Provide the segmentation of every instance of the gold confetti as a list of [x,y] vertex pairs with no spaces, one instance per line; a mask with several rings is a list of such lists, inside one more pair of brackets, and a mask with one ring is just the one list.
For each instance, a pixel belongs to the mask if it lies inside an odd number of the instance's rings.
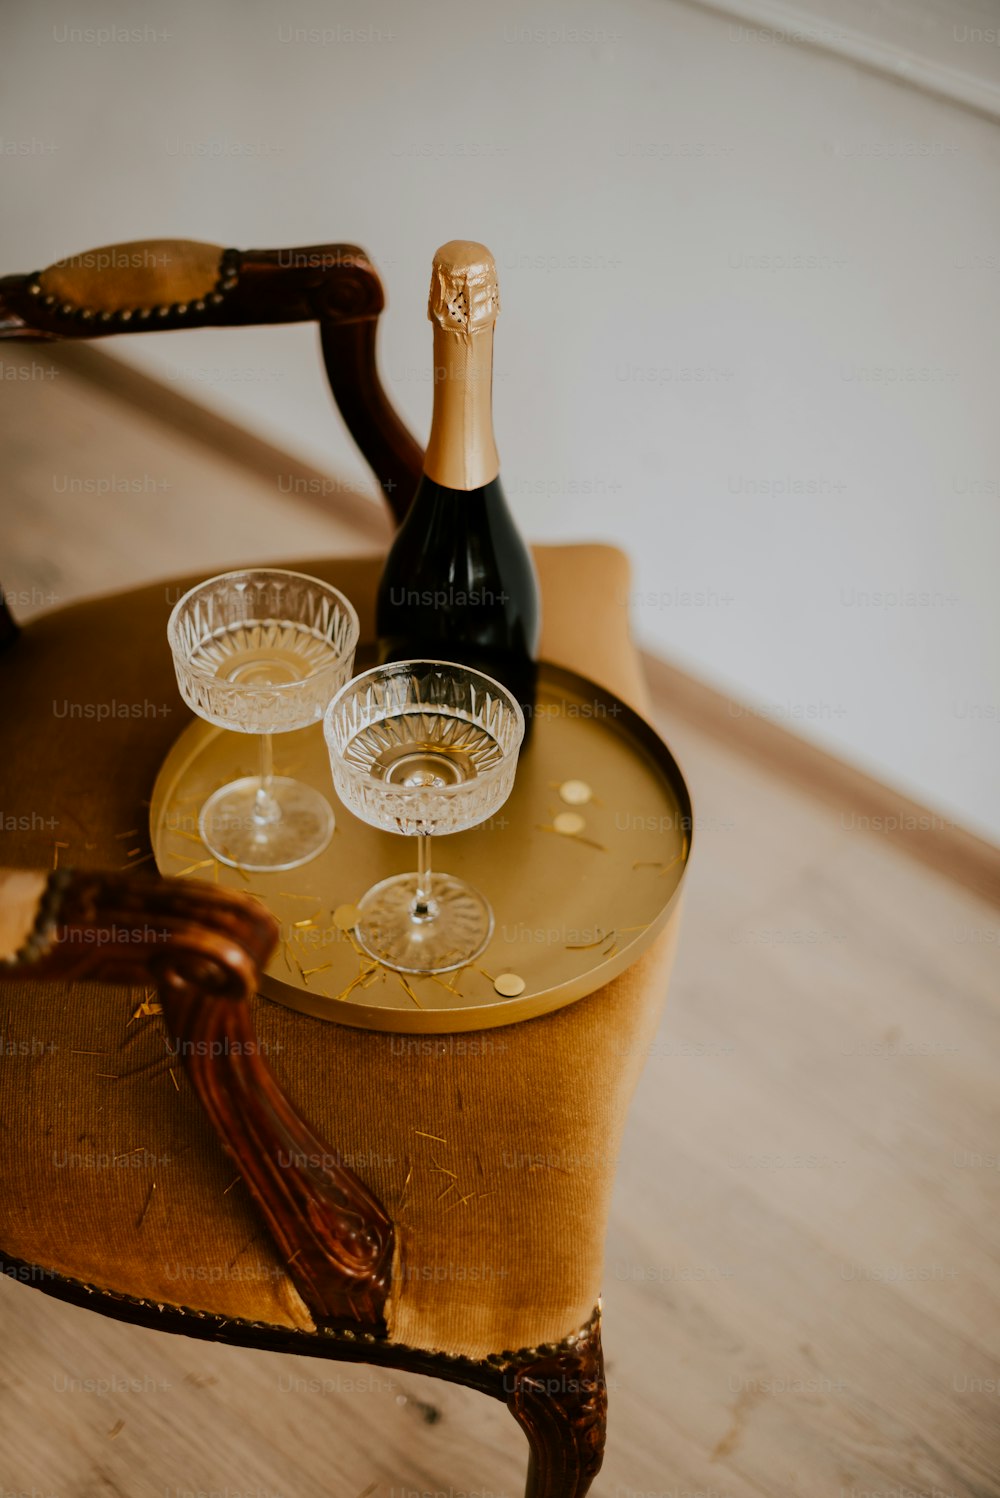
[[344,934],[355,953],[363,963],[371,960],[369,956],[359,944],[352,929],[346,929]]
[[404,1207],[406,1196],[409,1188],[413,1173],[413,1167],[411,1163],[408,1170],[397,1210],[402,1211]]
[[377,969],[362,969],[351,981],[348,985],[335,996],[336,1001],[342,1001],[347,999],[356,987],[360,986],[369,986],[364,980],[371,979]]
[[140,829],[136,828],[114,835],[116,840],[124,840],[138,834],[139,830]]
[[613,930],[600,935],[594,940],[588,943],[566,945],[565,950],[571,951],[578,950],[590,950],[607,942],[614,933]]
[[[539,830],[556,833],[565,836],[571,836],[574,841],[594,848],[600,851],[607,851],[606,847],[592,839],[584,837],[581,833],[569,830],[568,824],[571,818],[574,822],[579,821],[581,826],[585,825],[584,820],[574,813],[561,813],[555,820],[554,824],[537,824]],[[556,823],[563,824],[557,828]]]
[[447,1144],[447,1141],[439,1136],[434,1135],[418,1129],[412,1131],[420,1137],[426,1138],[442,1144]]
[[[207,858],[190,865],[183,870],[179,871],[176,877],[180,878],[192,874],[198,870],[209,866],[216,863],[215,858]],[[173,857],[182,857],[187,856],[174,854]]]
[[476,1192],[471,1192],[463,1196],[459,1197],[459,1199],[450,1205],[446,1212],[449,1212],[458,1206],[463,1206],[475,1197]]
[[427,976],[437,983],[452,995],[460,998],[464,997],[456,986],[452,983],[445,982],[438,974],[428,974]]
[[586,825],[585,817],[576,812],[565,812],[557,815],[554,819],[552,824],[555,831],[564,836],[576,836],[583,832]]
[[397,979],[407,995],[417,1007],[422,1009],[425,1007],[420,1001],[417,995],[408,981],[401,973],[396,973]]
[[136,1228],[140,1229],[144,1222],[152,1201],[156,1188],[156,1182],[152,1181],[144,1205],[136,1224]]
[[360,911],[356,904],[347,903],[339,906],[333,911],[333,923],[338,930],[345,931],[353,931],[360,919]]
[[140,857],[135,858],[125,865],[121,866],[119,871],[131,870],[137,866],[153,859],[155,855],[151,852]]
[[593,794],[591,787],[584,781],[577,779],[572,779],[564,782],[559,787],[559,796],[567,805],[584,805],[591,801]]
[[526,983],[522,976],[512,972],[507,972],[499,974],[494,981],[494,990],[503,997],[515,997],[523,993]]

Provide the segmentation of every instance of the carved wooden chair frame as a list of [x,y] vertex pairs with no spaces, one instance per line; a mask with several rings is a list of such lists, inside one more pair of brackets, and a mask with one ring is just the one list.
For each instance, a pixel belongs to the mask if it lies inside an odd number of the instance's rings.
[[[316,1325],[313,1333],[221,1317],[193,1309],[139,1300],[77,1281],[20,1260],[0,1259],[2,1271],[63,1300],[136,1324],[228,1344],[367,1363],[430,1375],[472,1388],[505,1403],[530,1441],[527,1498],[583,1498],[602,1463],[607,1407],[598,1307],[588,1324],[560,1343],[501,1351],[481,1361],[406,1347],[388,1340],[384,1315],[391,1279],[394,1225],[371,1191],[295,1109],[256,1043],[248,1002],[277,939],[275,923],[257,900],[202,883],[61,870],[48,876],[31,935],[18,952],[0,958],[0,977],[156,983],[166,1029],[208,1118],[240,1172]],[[385,298],[378,275],[365,253],[352,244],[244,252],[174,241],[151,241],[78,256],[38,273],[0,278],[0,338],[48,340],[97,337],[132,331],[317,320],[330,388],[350,430],[378,479],[397,524],[406,513],[422,469],[422,452],[387,400],[376,365],[376,329]],[[120,284],[113,267],[141,254],[165,268]],[[14,645],[18,629],[0,596],[0,648]],[[110,264],[112,275],[92,273]]]

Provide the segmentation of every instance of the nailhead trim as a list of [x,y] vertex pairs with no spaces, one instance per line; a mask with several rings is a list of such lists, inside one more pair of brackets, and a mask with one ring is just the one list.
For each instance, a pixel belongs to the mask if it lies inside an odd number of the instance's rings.
[[225,249],[222,254],[213,291],[206,297],[201,297],[193,301],[158,305],[154,307],[129,307],[111,310],[100,310],[79,306],[67,301],[57,306],[57,298],[49,293],[44,296],[40,278],[43,272],[35,272],[27,285],[27,293],[33,297],[42,297],[43,306],[59,317],[75,317],[87,322],[97,318],[103,325],[115,321],[127,325],[134,318],[147,322],[154,314],[159,319],[185,319],[192,313],[203,314],[209,306],[219,307],[239,284],[240,252],[233,249]]
[[[475,1359],[459,1354],[440,1352],[393,1342],[387,1337],[368,1332],[357,1333],[350,1329],[318,1328],[313,1333],[299,1332],[303,1337],[317,1336],[329,1341],[377,1345],[417,1356],[429,1356],[454,1365],[470,1369],[503,1369],[514,1363],[533,1362],[541,1356],[552,1355],[571,1348],[589,1337],[601,1321],[601,1307],[599,1303],[586,1325],[557,1344],[547,1344],[489,1355],[483,1359]],[[77,1287],[89,1294],[97,1294],[131,1306],[163,1312],[168,1309],[199,1320],[218,1320],[219,1329],[232,1324],[253,1331],[294,1333],[297,1329],[241,1318],[216,1318],[213,1313],[180,1305],[161,1303],[112,1291],[51,1271],[52,1278]]]
[[53,938],[58,925],[63,896],[72,878],[72,870],[64,868],[50,873],[40,899],[32,929],[19,950],[12,956],[0,959],[0,966],[9,968],[38,961],[51,949]]

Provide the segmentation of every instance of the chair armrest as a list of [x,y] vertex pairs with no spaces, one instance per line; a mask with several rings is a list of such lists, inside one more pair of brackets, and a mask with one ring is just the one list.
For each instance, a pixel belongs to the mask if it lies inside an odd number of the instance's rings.
[[378,374],[375,349],[377,320],[386,303],[381,281],[365,251],[351,244],[240,251],[194,241],[165,239],[132,242],[93,250],[59,261],[42,271],[0,278],[0,339],[87,339],[132,332],[314,321],[321,325],[324,360],[334,397],[354,438],[379,481],[397,523],[404,517],[422,471],[423,452],[391,407]]
[[87,338],[167,328],[225,326],[317,320],[348,321],[377,318],[386,303],[381,282],[365,251],[355,245],[340,244],[272,250],[235,250],[196,241],[156,239],[109,246],[69,256],[38,272],[0,277],[0,330],[2,336],[41,339]]
[[110,874],[61,870],[50,875],[0,870],[0,977],[156,983],[171,1048],[179,1055],[204,1110],[246,1183],[286,1261],[288,1273],[317,1323],[383,1330],[393,1250],[393,1225],[363,1182],[296,1112],[259,1047],[247,1002],[276,943],[277,927],[263,905],[252,897],[192,880],[141,879]]

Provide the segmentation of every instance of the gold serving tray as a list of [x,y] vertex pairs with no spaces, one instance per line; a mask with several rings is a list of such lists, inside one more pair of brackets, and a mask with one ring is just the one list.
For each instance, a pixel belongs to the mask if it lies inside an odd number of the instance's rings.
[[[151,804],[151,841],[161,874],[197,877],[256,894],[279,920],[282,940],[260,986],[263,995],[290,1008],[350,1026],[409,1033],[443,1033],[496,1027],[555,1010],[599,988],[632,964],[665,926],[676,904],[690,852],[691,803],[683,777],[667,746],[643,719],[608,691],[561,667],[541,662],[533,733],[521,755],[513,795],[492,821],[470,831],[433,840],[433,866],[467,879],[490,898],[497,923],[490,944],[476,963],[437,978],[398,974],[373,962],[354,941],[348,910],[374,882],[416,867],[415,840],[378,831],[354,818],[335,797],[321,725],[275,737],[275,773],[294,775],[324,791],[334,808],[338,824],[329,848],[306,866],[281,874],[248,873],[219,864],[198,837],[198,811],[220,784],[255,771],[256,740],[196,720],[180,735],[159,772]],[[562,789],[569,782],[583,782],[592,798],[583,804]]]

